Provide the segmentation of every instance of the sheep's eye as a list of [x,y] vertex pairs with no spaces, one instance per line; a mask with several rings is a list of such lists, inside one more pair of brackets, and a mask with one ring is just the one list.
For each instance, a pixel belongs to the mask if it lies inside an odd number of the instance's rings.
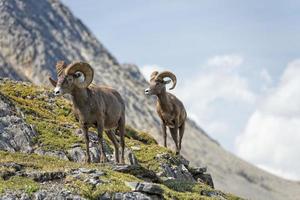
[[79,73],[75,73],[74,76],[74,78],[78,78],[82,75]]

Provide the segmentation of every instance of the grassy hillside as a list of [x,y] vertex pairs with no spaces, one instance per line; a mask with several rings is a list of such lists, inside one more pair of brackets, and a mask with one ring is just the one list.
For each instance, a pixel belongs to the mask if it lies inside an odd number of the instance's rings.
[[[121,193],[133,191],[127,183],[129,182],[153,182],[159,186],[162,190],[162,195],[164,199],[218,199],[222,198],[227,199],[239,199],[238,197],[218,191],[203,183],[191,181],[181,181],[174,179],[164,179],[157,175],[163,172],[161,166],[164,164],[176,165],[182,158],[177,156],[170,150],[160,146],[157,143],[148,133],[140,132],[131,127],[126,127],[126,147],[131,149],[138,161],[139,165],[126,168],[126,170],[118,170],[116,165],[112,163],[101,164],[97,163],[88,164],[59,159],[55,157],[43,156],[35,154],[26,154],[18,152],[10,152],[0,151],[0,193],[4,194],[10,191],[19,191],[27,193],[29,196],[42,189],[47,189],[50,184],[55,184],[65,188],[73,193],[89,199],[96,199],[108,192],[110,194],[121,192]],[[83,150],[85,147],[83,139],[73,132],[79,127],[71,111],[71,104],[63,98],[55,98],[49,89],[35,86],[28,83],[11,81],[7,79],[0,80],[0,94],[6,97],[17,109],[17,114],[22,116],[26,123],[31,125],[38,134],[33,140],[33,149],[39,148],[45,151],[56,151],[67,152],[74,144],[78,144]],[[92,173],[100,172],[101,184],[93,184],[88,182]],[[111,150],[113,146],[105,135],[106,142]],[[83,169],[92,171],[76,174],[75,172]],[[41,182],[41,177],[48,177]]]

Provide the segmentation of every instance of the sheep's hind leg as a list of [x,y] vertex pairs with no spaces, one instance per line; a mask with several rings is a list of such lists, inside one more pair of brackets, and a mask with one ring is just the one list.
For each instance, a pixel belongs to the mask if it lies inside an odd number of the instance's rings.
[[178,128],[176,127],[174,128],[169,128],[169,129],[171,133],[171,135],[175,144],[176,148],[176,155],[179,155],[180,153],[180,151],[178,145]]
[[185,121],[179,128],[179,142],[178,147],[179,145],[179,151],[181,151],[182,141],[182,139],[184,134],[185,126]]
[[82,128],[85,139],[86,145],[86,153],[85,162],[90,163],[91,161],[89,147],[89,143],[88,128],[85,126]]
[[108,161],[106,157],[106,155],[104,150],[104,146],[103,131],[103,127],[99,126],[98,127],[98,136],[99,140],[100,156],[100,162],[103,163]]
[[124,153],[125,149],[125,137],[124,139],[125,135],[125,115],[119,120],[119,124],[118,129],[120,138],[121,148],[121,163],[124,164],[125,164],[125,157],[124,159],[125,155],[124,157],[125,151]]
[[120,163],[119,154],[119,144],[116,137],[114,132],[111,130],[106,130],[106,133],[109,138],[112,142],[114,146],[115,152],[115,159],[116,163]]
[[164,139],[164,147],[168,148],[167,147],[167,137],[166,126],[163,122],[161,126],[162,126],[163,135]]

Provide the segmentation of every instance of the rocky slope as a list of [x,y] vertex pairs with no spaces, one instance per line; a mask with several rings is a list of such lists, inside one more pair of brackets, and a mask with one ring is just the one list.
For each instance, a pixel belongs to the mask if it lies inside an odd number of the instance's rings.
[[92,164],[84,164],[85,148],[83,136],[72,114],[69,102],[62,98],[55,98],[49,89],[40,88],[24,82],[14,82],[7,79],[0,79],[0,178],[0,199],[6,200],[15,199],[116,199],[131,199],[135,200],[146,199],[152,200],[167,199],[239,199],[239,198],[213,189],[213,182],[211,176],[206,173],[206,168],[195,168],[190,166],[188,160],[181,156],[177,156],[169,150],[158,145],[155,139],[145,132],[139,132],[129,127],[126,128],[126,165],[118,165],[114,164],[112,144],[105,136],[105,149],[109,162],[105,164],[99,164],[99,158],[100,154],[97,135],[92,129],[89,134],[91,141],[89,147],[92,154]]
[[[143,94],[143,90],[148,84],[135,65],[121,65],[79,20],[73,16],[69,9],[56,0],[43,0],[39,1],[29,0],[1,0],[0,5],[0,76],[6,76],[20,80],[27,80],[40,85],[47,85],[47,75],[55,76],[54,65],[56,61],[62,59],[68,62],[75,60],[83,60],[91,63],[95,70],[95,83],[110,85],[122,93],[126,102],[127,124],[140,130],[150,132],[155,139],[160,142],[159,120],[155,112],[153,99],[146,98]],[[254,199],[293,199],[300,194],[300,184],[293,182],[287,181],[267,173],[243,161],[226,151],[194,123],[189,120],[183,143],[183,154],[190,160],[192,165],[206,165],[214,178],[216,188]],[[57,134],[50,137],[56,138]],[[70,140],[75,139],[70,136]],[[55,144],[59,146],[64,144]]]

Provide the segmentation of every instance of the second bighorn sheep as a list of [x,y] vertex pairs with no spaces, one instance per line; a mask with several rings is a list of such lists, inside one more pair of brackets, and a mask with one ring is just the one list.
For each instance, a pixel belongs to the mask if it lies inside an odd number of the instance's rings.
[[[156,107],[157,111],[162,123],[162,128],[164,140],[164,146],[167,147],[167,138],[166,127],[169,127],[170,132],[175,144],[176,148],[176,154],[180,154],[182,140],[184,133],[185,125],[185,121],[187,117],[186,111],[183,104],[177,97],[170,93],[166,92],[166,86],[172,79],[174,85],[169,89],[171,90],[175,88],[177,81],[176,76],[172,72],[166,71],[160,73],[155,71],[151,74],[150,81],[150,87],[144,90],[146,95],[156,95],[158,98]],[[164,78],[170,78],[171,80],[163,80]]]
[[103,145],[104,145],[103,134],[104,129],[106,129],[106,134],[113,143],[115,150],[115,159],[118,164],[120,162],[119,155],[119,144],[115,135],[112,129],[116,129],[119,133],[121,145],[121,163],[124,163],[124,152],[125,144],[124,140],[125,128],[125,104],[120,94],[114,89],[106,87],[99,87],[92,85],[90,85],[93,79],[94,72],[92,68],[88,63],[80,62],[71,63],[68,67],[62,60],[56,64],[56,68],[58,80],[56,81],[49,77],[50,81],[55,88],[54,93],[57,95],[62,95],[67,93],[71,95],[73,104],[73,111],[76,117],[79,121],[80,126],[84,133],[86,144],[86,162],[91,162],[89,147],[89,142],[88,129],[93,126],[97,128],[99,140],[100,154],[100,162],[105,162],[106,158]]

